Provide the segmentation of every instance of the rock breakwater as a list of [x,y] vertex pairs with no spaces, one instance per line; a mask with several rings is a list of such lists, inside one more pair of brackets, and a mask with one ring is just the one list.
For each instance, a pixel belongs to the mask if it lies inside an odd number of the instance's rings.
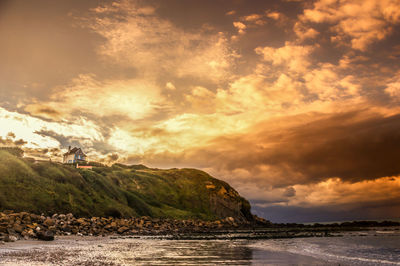
[[26,212],[5,211],[0,213],[0,241],[11,242],[21,239],[28,239],[53,240],[55,236],[60,235],[94,236],[119,235],[160,235],[190,233],[205,233],[220,230],[253,228],[256,227],[264,227],[270,224],[269,222],[256,216],[252,222],[240,220],[230,217],[223,219],[212,221],[193,220],[195,219],[184,220],[151,218],[146,216],[142,217],[123,218],[105,217],[94,217],[88,218],[76,217],[72,214],[55,214],[51,216],[39,215]]

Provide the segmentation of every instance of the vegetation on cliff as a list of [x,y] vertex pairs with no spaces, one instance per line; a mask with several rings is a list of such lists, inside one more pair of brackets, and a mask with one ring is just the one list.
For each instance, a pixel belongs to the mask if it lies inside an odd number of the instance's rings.
[[49,214],[58,213],[72,213],[78,216],[98,216],[131,217],[144,216],[181,219],[194,218],[209,220],[227,217],[232,217],[236,219],[249,220],[253,218],[250,212],[250,204],[225,182],[214,178],[202,171],[193,169],[153,169],[140,165],[129,166],[115,163],[112,167],[103,166],[93,167],[93,169],[77,169],[70,165],[64,165],[52,162],[40,162],[23,158],[20,153],[0,148],[0,210],[11,209],[17,211],[24,211]]

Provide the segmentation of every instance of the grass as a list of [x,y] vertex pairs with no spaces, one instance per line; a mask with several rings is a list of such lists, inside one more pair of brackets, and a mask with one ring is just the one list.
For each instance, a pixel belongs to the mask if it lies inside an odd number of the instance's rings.
[[[226,183],[210,176],[205,172],[194,169],[153,169],[140,165],[129,165],[115,164],[110,167],[99,165],[91,170],[74,168],[73,166],[50,162],[36,162],[22,158],[20,153],[0,148],[0,210],[11,209],[17,211],[27,211],[46,214],[71,212],[78,216],[117,216],[126,217],[139,216],[164,217],[180,219],[197,218],[208,220],[220,218],[214,211],[217,206],[212,206],[211,195],[215,195],[229,201],[242,206],[241,211],[244,216],[250,216],[250,206],[247,200],[239,196],[237,192]],[[223,186],[227,192],[224,196],[217,194]],[[206,187],[206,184],[212,184],[211,189]]]

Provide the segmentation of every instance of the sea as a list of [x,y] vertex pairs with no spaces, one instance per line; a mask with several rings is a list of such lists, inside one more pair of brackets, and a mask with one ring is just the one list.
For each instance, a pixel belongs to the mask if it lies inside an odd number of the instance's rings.
[[45,242],[30,240],[24,240],[0,245],[0,265],[400,265],[400,228],[377,228],[366,231],[342,233],[331,237],[318,237],[275,239],[259,239],[255,240],[247,239],[185,240],[172,240],[143,236],[117,238],[113,237],[61,237],[51,242]]

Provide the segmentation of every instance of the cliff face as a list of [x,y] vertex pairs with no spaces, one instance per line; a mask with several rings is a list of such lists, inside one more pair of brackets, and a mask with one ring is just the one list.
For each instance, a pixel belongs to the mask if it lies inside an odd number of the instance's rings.
[[235,217],[241,220],[252,220],[253,218],[250,211],[250,205],[248,201],[241,197],[234,189],[229,186],[225,185],[226,186],[222,186],[217,190],[216,188],[210,195],[210,207],[213,213],[214,213],[219,217]]
[[212,177],[205,172],[193,169],[153,169],[138,165],[129,166],[116,164],[111,167],[95,167],[91,170],[83,169],[77,169],[71,166],[48,162],[37,162],[28,160],[4,150],[0,150],[0,210],[11,209],[17,211],[25,211],[50,214],[55,213],[72,213],[78,216],[115,216],[132,217],[136,216],[167,217],[180,219],[197,218],[209,220],[230,217],[240,220],[252,220],[249,202],[243,198],[231,187],[226,183]]

